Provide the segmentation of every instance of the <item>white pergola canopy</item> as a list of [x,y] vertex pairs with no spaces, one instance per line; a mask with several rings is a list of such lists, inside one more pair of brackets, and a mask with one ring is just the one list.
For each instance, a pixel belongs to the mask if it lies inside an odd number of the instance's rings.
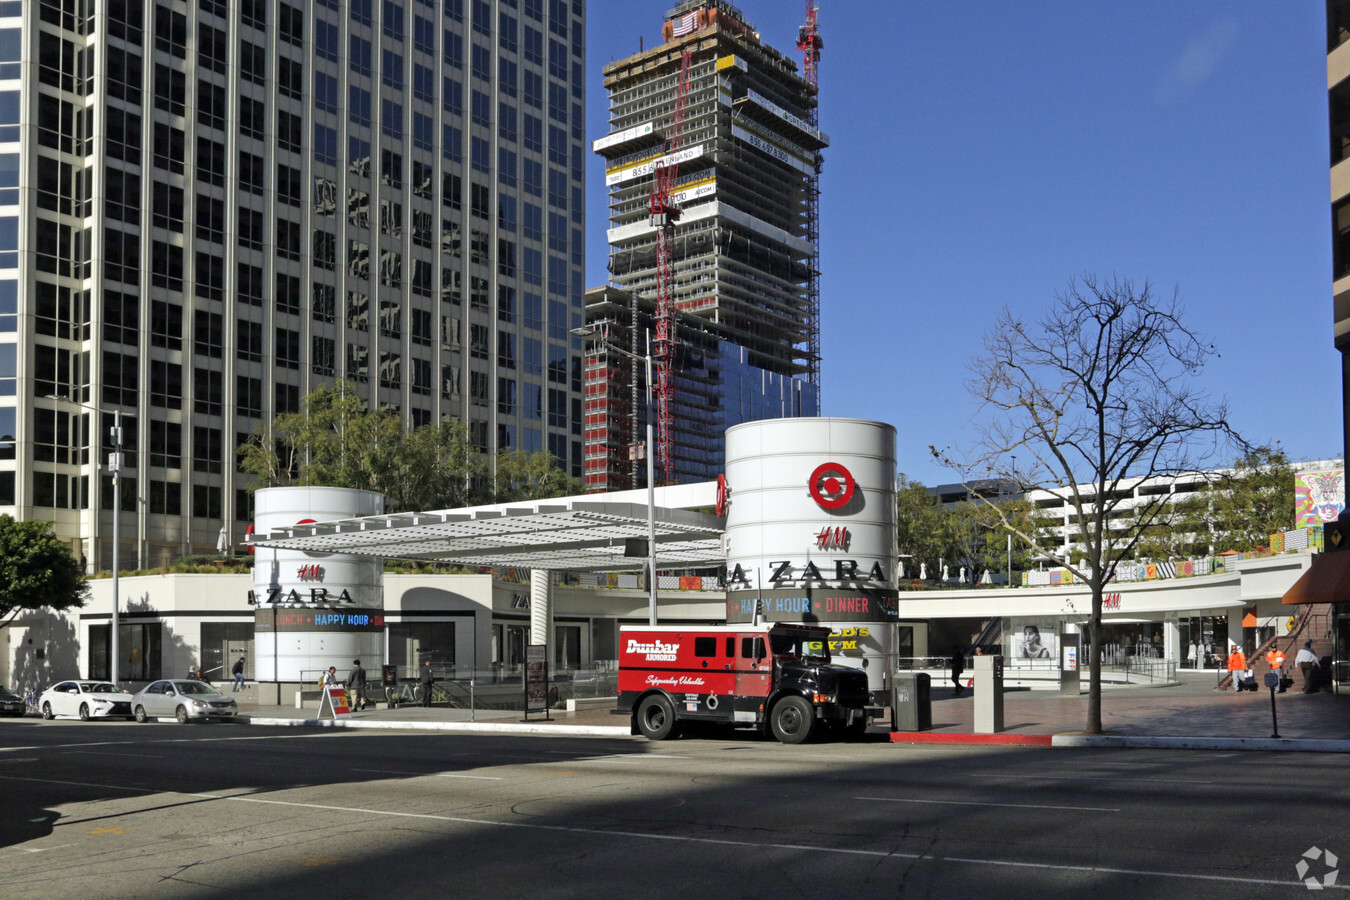
[[[625,556],[627,539],[647,539],[648,515],[645,491],[631,491],[427,512],[386,514],[297,525],[250,537],[251,547],[428,561],[468,566],[515,567],[561,571],[634,571],[643,569],[647,555]],[[658,488],[654,517],[657,568],[691,568],[717,566],[725,562],[722,521],[714,515],[690,509],[715,504],[715,483]]]

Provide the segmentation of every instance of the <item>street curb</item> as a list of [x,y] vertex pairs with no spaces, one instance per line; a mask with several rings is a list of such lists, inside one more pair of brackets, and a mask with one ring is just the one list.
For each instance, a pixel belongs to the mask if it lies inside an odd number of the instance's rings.
[[994,734],[971,734],[965,733],[953,734],[926,732],[891,732],[888,737],[891,743],[978,745],[1025,746],[1040,746],[1047,747],[1052,745],[1052,735]]
[[281,727],[313,727],[404,731],[408,730],[461,733],[514,734],[531,734],[600,737],[631,737],[630,729],[625,726],[593,726],[533,723],[480,723],[405,721],[401,722],[347,719],[299,719],[239,716],[235,721],[250,725]]
[[1074,748],[1175,749],[1307,752],[1350,753],[1350,741],[1344,740],[1310,739],[1163,737],[1107,735],[1054,735],[1052,742],[1053,747]]

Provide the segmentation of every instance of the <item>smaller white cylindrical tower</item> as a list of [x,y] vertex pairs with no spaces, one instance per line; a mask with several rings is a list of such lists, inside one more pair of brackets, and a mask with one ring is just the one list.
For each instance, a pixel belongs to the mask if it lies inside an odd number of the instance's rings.
[[[383,627],[382,558],[257,548],[254,562],[255,632],[254,668],[258,681],[299,683],[317,678],[316,673],[335,665],[343,677],[356,658],[372,663],[382,659]],[[255,532],[264,535],[280,527],[381,514],[384,506],[384,496],[371,491],[326,487],[282,487],[261,489],[255,493]]]

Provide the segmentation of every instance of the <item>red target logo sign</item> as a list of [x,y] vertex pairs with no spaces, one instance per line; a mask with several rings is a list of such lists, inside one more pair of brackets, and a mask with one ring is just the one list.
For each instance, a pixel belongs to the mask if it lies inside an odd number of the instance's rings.
[[847,468],[840,464],[832,462],[826,462],[817,467],[811,474],[808,485],[811,496],[820,507],[830,510],[840,509],[850,501],[856,489],[856,481]]

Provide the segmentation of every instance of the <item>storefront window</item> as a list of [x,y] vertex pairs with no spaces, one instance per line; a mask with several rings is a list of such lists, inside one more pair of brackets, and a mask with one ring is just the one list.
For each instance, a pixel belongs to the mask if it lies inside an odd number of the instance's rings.
[[442,673],[456,665],[455,644],[455,622],[429,622],[390,624],[389,629],[389,655],[390,663],[399,667],[400,673],[414,673],[427,660]]
[[[160,623],[120,624],[119,631],[119,658],[118,675],[121,682],[153,681],[162,677],[162,627]],[[89,678],[106,679],[111,677],[109,666],[111,629],[109,625],[95,625],[90,627],[90,643],[88,665]]]

